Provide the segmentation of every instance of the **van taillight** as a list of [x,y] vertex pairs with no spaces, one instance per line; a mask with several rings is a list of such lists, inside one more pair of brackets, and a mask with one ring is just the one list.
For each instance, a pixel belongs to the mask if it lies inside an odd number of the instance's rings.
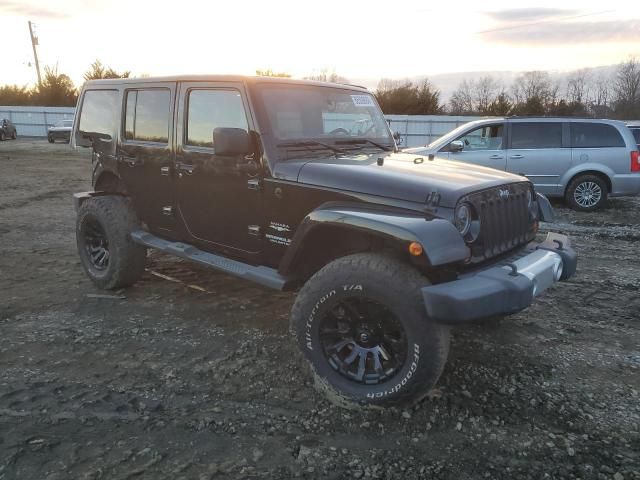
[[640,172],[640,152],[638,151],[632,151],[631,154],[631,165],[630,163],[631,172]]

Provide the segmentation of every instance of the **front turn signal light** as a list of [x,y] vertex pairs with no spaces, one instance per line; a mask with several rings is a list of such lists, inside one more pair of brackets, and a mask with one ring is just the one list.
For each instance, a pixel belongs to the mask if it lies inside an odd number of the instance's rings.
[[409,245],[409,253],[413,256],[418,256],[422,255],[423,251],[423,248],[421,244],[417,242],[411,242]]

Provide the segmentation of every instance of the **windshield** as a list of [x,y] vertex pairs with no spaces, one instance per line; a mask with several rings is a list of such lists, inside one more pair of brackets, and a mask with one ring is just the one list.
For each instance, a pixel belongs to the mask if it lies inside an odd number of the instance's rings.
[[464,124],[445,134],[427,145],[428,148],[433,146],[442,144],[442,145],[446,144],[455,139],[464,132],[468,130],[470,123],[464,123]]
[[260,99],[265,112],[271,134],[277,147],[285,148],[307,142],[306,149],[339,147],[338,152],[382,147],[389,149],[394,148],[394,142],[383,114],[374,99],[369,93],[346,89],[308,85],[282,84],[261,84],[258,89]]

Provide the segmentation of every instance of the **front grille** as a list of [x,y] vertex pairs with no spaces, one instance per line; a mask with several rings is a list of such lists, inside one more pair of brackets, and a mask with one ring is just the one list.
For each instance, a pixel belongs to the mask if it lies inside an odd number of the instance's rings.
[[[481,223],[480,234],[471,246],[472,250],[472,262],[476,263],[502,254],[517,247],[529,242],[535,238],[535,232],[532,227],[532,221],[527,204],[527,192],[531,187],[528,182],[512,184],[506,185],[467,195],[463,201],[469,202],[475,209],[480,218]],[[505,190],[509,192],[508,196],[504,194]]]

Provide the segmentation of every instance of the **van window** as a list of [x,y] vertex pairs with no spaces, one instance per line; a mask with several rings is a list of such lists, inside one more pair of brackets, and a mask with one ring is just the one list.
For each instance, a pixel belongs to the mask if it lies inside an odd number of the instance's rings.
[[617,129],[614,126],[600,123],[575,123],[571,122],[571,145],[575,148],[582,148],[625,147],[625,143]]
[[631,129],[631,130],[634,136],[635,140],[637,144],[640,144],[640,128]]
[[240,93],[234,90],[214,90],[197,89],[189,91],[188,97],[188,109],[186,133],[186,144],[194,146],[213,148],[213,129],[218,128],[237,128],[248,130],[248,124]]
[[457,138],[464,143],[464,151],[493,150],[502,149],[503,128],[503,124],[499,124],[495,125],[485,125],[477,128]]
[[562,123],[556,122],[512,122],[511,145],[511,149],[531,149],[558,148],[562,148]]
[[79,126],[79,131],[89,133],[89,132],[112,136],[116,130],[116,122],[118,107],[118,92],[115,90],[87,90],[84,94]]
[[169,120],[170,110],[170,93],[169,89],[153,88],[155,89],[137,90],[127,90],[125,118],[125,139],[132,140],[149,142],[168,143]]

